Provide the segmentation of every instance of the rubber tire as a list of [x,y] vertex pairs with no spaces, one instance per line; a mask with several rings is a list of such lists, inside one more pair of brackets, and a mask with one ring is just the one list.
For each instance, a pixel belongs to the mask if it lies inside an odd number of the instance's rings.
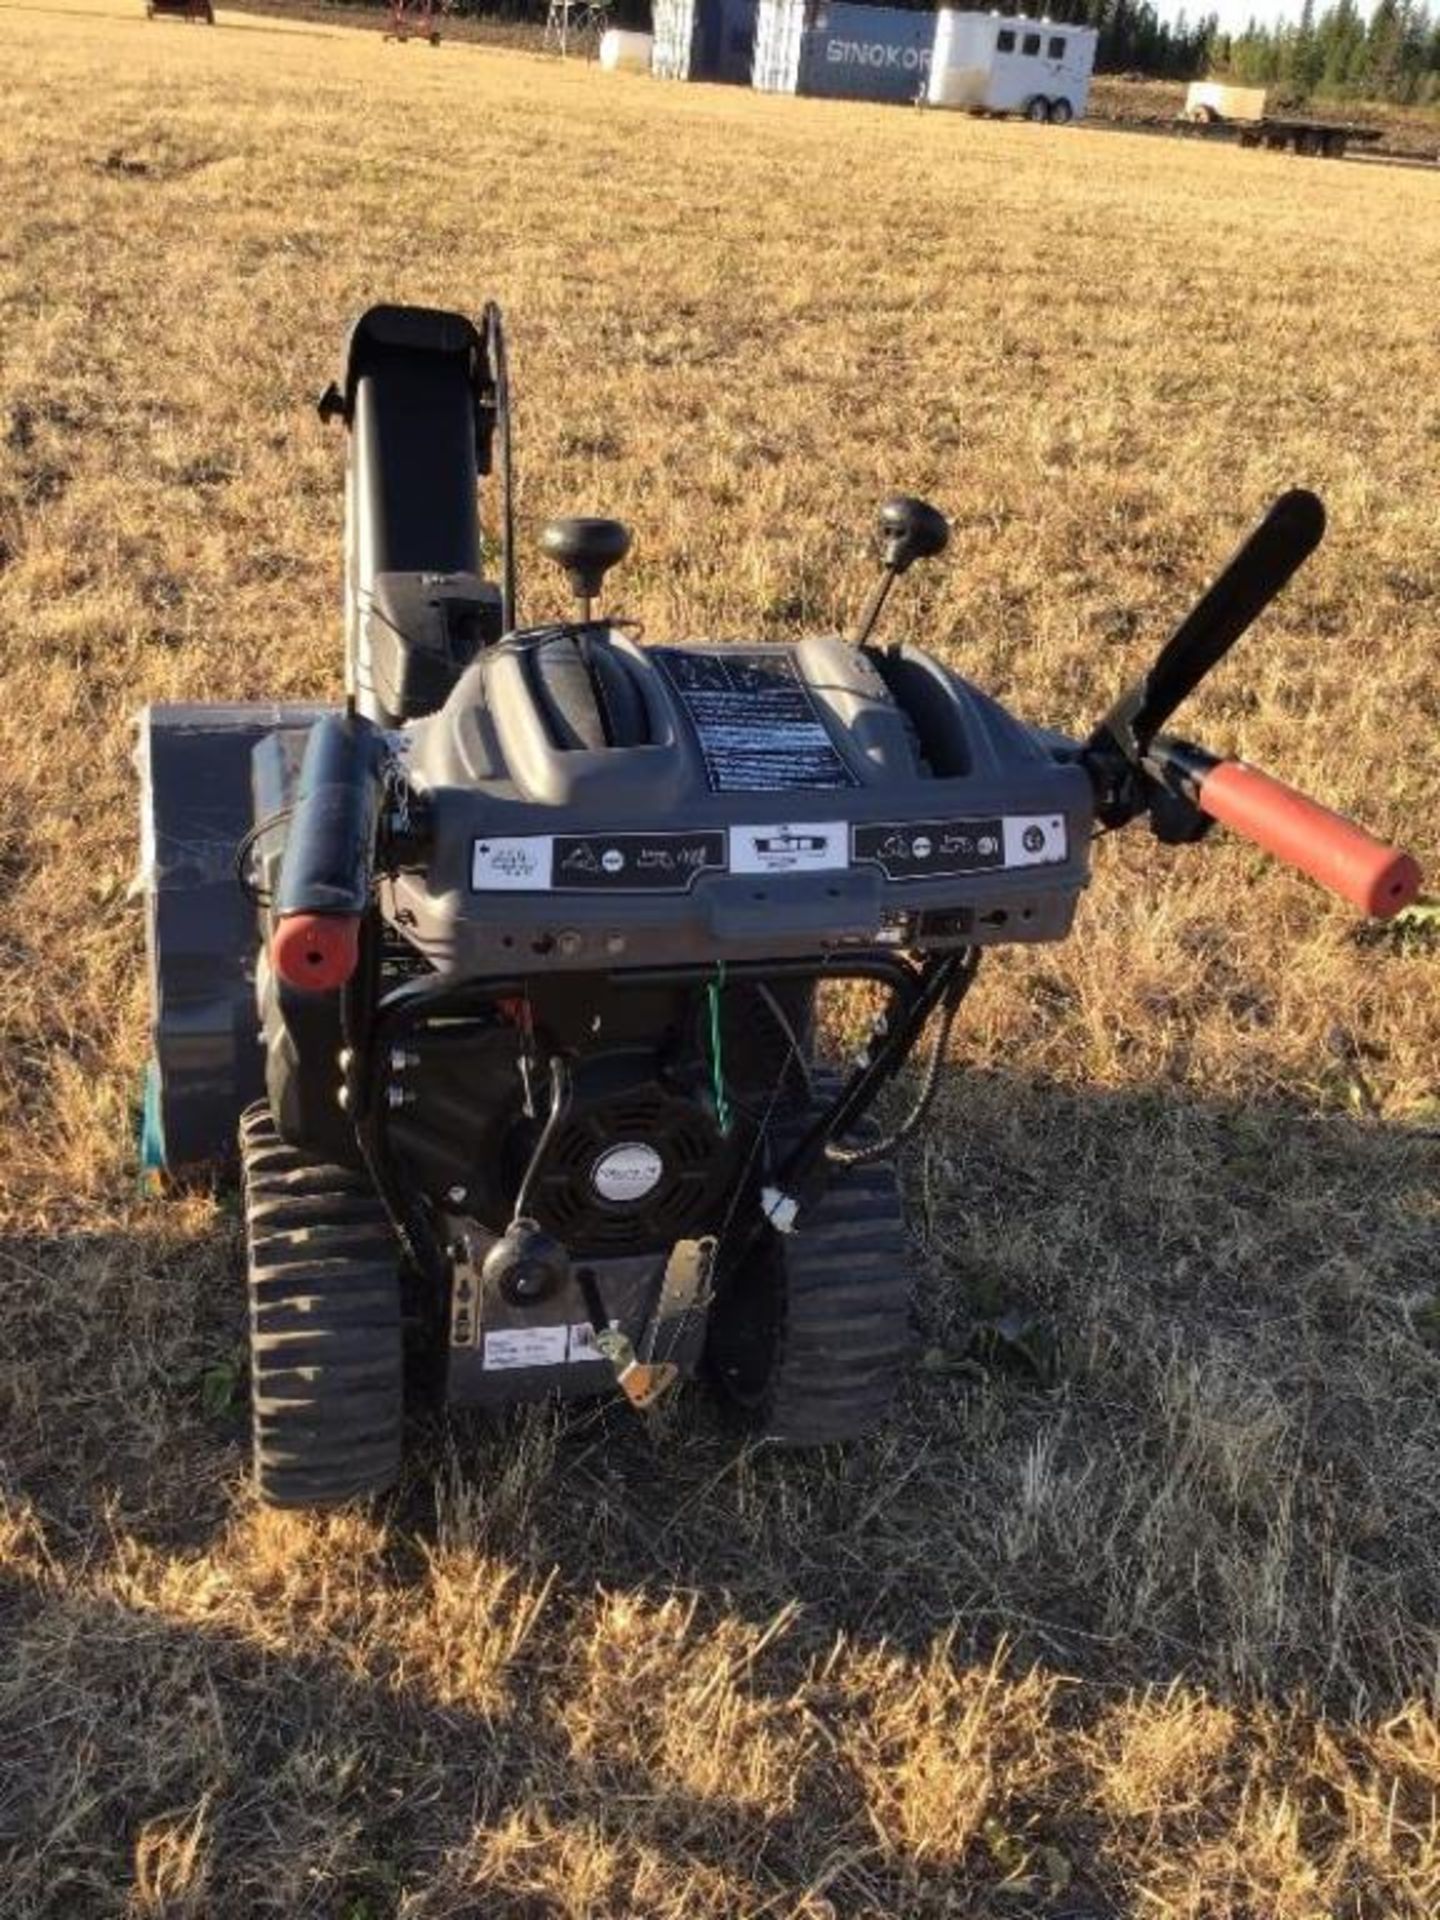
[[388,1218],[366,1177],[312,1160],[281,1141],[266,1103],[257,1103],[241,1116],[240,1141],[244,1191],[252,1382],[253,1458],[256,1487],[264,1505],[287,1508],[329,1507],[380,1493],[394,1482],[400,1467],[404,1411],[404,1365],[399,1250]]
[[1073,121],[1074,113],[1071,103],[1065,97],[1056,97],[1049,102],[1047,118],[1050,124],[1061,126],[1069,125]]
[[1023,109],[1024,118],[1033,124],[1045,124],[1049,118],[1049,102],[1044,96],[1036,95],[1027,100]]
[[721,1278],[707,1333],[707,1368],[720,1395],[752,1431],[778,1444],[801,1449],[860,1439],[884,1422],[911,1350],[905,1232],[895,1167],[882,1161],[836,1172],[830,1189],[790,1235],[767,1229],[737,1272]]

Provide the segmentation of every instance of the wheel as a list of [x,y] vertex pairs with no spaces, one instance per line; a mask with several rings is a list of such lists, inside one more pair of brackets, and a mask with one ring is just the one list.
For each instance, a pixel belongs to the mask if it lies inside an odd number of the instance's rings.
[[1074,119],[1074,112],[1071,103],[1063,97],[1056,97],[1049,102],[1048,121],[1055,125],[1067,125]]
[[826,1194],[789,1236],[767,1228],[736,1271],[720,1274],[708,1324],[706,1358],[712,1379],[721,1395],[753,1430],[783,1445],[809,1447],[858,1439],[884,1421],[910,1348],[904,1228],[895,1169],[880,1162],[840,1171]]
[[365,1177],[309,1159],[281,1141],[266,1103],[246,1110],[239,1127],[245,1198],[255,1478],[262,1502],[277,1507],[329,1506],[378,1493],[391,1484],[399,1469],[403,1426],[404,1372],[399,1251],[388,1218]]
[[1049,101],[1043,96],[1037,95],[1031,97],[1025,104],[1023,110],[1024,117],[1032,123],[1039,124],[1047,122],[1049,118]]

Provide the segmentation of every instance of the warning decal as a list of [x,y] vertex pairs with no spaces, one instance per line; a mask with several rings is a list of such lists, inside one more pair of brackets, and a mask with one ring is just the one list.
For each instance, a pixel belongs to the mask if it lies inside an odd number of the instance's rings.
[[[494,1371],[573,1364],[608,1364],[596,1341],[593,1328],[588,1321],[572,1324],[497,1328],[484,1332],[481,1363],[483,1371]],[[452,1344],[474,1344],[473,1336],[463,1342],[452,1339]]]
[[755,651],[730,647],[708,654],[659,647],[650,651],[685,708],[704,757],[708,785],[713,792],[819,790],[854,787],[858,783],[837,752],[810,691],[789,651]]

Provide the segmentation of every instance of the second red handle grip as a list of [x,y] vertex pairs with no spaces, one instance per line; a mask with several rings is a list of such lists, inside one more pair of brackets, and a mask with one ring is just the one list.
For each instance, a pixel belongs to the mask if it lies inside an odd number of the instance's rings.
[[1422,884],[1421,870],[1411,855],[1381,842],[1353,822],[1242,761],[1220,761],[1198,784],[1197,801],[1203,811],[1371,915],[1387,919],[1414,900]]

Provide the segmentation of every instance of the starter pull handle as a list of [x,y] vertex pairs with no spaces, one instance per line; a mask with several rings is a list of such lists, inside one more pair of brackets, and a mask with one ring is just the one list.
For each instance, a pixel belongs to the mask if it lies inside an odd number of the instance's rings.
[[1410,854],[1383,843],[1354,823],[1269,775],[1239,760],[1216,761],[1195,783],[1194,797],[1201,810],[1372,916],[1388,919],[1414,901],[1422,883],[1420,866]]

